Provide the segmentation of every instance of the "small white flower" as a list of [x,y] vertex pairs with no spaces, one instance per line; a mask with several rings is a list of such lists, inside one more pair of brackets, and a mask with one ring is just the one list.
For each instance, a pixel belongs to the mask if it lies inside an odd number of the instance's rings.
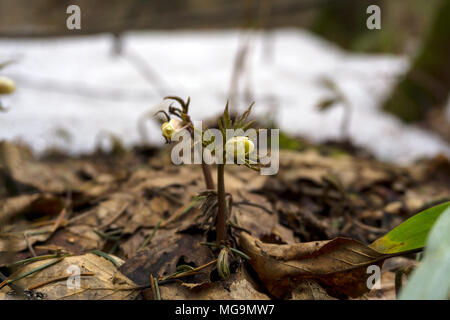
[[238,136],[230,139],[226,142],[225,147],[225,151],[227,154],[231,154],[235,156],[235,157],[239,157],[247,155],[253,152],[254,148],[254,144],[248,137],[242,136]]
[[0,77],[0,94],[9,94],[15,91],[15,83],[10,79],[6,77]]
[[175,119],[171,119],[169,122],[165,122],[161,125],[161,129],[164,136],[170,140],[173,136],[178,130],[182,129],[182,122],[179,120]]

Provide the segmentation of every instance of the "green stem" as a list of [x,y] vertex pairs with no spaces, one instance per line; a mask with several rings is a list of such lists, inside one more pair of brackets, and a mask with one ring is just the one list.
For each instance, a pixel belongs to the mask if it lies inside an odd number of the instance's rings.
[[210,169],[208,165],[202,161],[202,164],[201,164],[205,182],[207,190],[214,190],[214,182],[213,182],[211,173]]
[[227,230],[226,224],[227,218],[227,213],[225,199],[225,195],[224,172],[224,164],[218,164],[218,176],[217,181],[218,187],[217,185],[218,195],[218,212],[216,222],[216,230],[217,236],[216,240],[218,244],[226,240]]

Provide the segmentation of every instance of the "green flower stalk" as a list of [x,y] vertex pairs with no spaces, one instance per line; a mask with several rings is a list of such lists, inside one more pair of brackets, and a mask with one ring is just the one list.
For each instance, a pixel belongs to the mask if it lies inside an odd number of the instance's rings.
[[[161,113],[165,115],[167,121],[163,123],[161,127],[162,133],[167,143],[170,143],[172,138],[180,131],[185,128],[187,128],[193,137],[194,133],[192,122],[188,113],[189,109],[190,100],[189,96],[186,101],[178,97],[173,96],[169,96],[164,98],[166,100],[173,100],[177,102],[181,107],[181,109],[173,106],[172,103],[169,107],[169,113],[167,113],[163,110],[158,111],[155,115]],[[210,190],[214,190],[214,184],[210,170],[208,166],[204,163],[203,161],[201,165],[206,187],[206,189]],[[170,115],[179,118],[171,118]]]
[[[246,120],[251,111],[253,104],[240,116],[233,120],[230,117],[227,104],[223,114],[218,120],[218,126],[222,136],[222,142],[219,144],[224,147],[225,152],[221,152],[221,155],[217,162],[217,193],[213,191],[214,187],[211,176],[209,166],[202,160],[202,167],[207,189],[212,198],[216,198],[217,212],[215,216],[216,246],[226,245],[228,230],[228,226],[227,222],[231,207],[227,206],[224,176],[224,169],[228,159],[238,160],[237,164],[243,164],[252,169],[259,171],[259,167],[255,165],[257,161],[250,161],[250,155],[255,149],[255,145],[248,137],[243,135],[231,137],[227,140],[227,131],[244,133],[251,125],[253,121],[247,122]],[[161,125],[162,133],[168,144],[179,130],[188,129],[191,135],[194,136],[194,128],[192,123],[188,114],[189,99],[185,102],[181,99],[177,97],[166,97],[169,99],[177,101],[180,105],[181,109],[170,105],[167,114],[164,110],[156,113],[163,113],[168,120]],[[205,134],[206,131],[201,130],[201,138],[202,154],[204,148],[208,147],[212,142],[214,144],[219,141],[212,140],[206,141]],[[225,251],[221,250],[221,254],[225,260]],[[223,275],[227,275],[224,268]],[[196,132],[200,129],[195,128]],[[173,116],[179,119],[169,117]]]

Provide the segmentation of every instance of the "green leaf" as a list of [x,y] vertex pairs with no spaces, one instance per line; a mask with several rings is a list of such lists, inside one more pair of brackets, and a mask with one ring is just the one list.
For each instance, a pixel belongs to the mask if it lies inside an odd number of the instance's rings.
[[429,233],[435,222],[443,212],[450,208],[450,202],[446,202],[423,211],[415,215],[398,226],[382,237],[374,241],[370,246],[372,249],[385,254],[395,253],[417,249],[424,247]]
[[404,289],[400,294],[400,299],[405,300],[426,299],[441,300],[450,299],[450,231],[450,206],[442,214],[436,222],[431,231],[427,241],[423,260],[418,268],[413,272]]

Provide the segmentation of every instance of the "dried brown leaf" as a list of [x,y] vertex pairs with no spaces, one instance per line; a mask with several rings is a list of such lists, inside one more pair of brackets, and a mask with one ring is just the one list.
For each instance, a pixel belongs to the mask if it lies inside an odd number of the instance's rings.
[[239,240],[240,249],[252,258],[249,262],[271,293],[278,297],[289,296],[295,286],[307,279],[313,279],[323,286],[329,295],[336,297],[357,297],[369,291],[366,282],[369,275],[366,268],[370,265],[380,265],[388,256],[376,252],[358,241],[342,238],[336,238],[332,240],[281,245],[264,243],[248,234],[242,233]]
[[[55,300],[99,300],[103,299],[112,300],[127,300],[134,299],[140,291],[136,284],[119,272],[114,264],[108,260],[94,254],[86,254],[84,255],[67,257],[61,261],[51,266],[17,281],[16,284],[24,288],[27,288],[47,282],[48,284],[41,286],[37,289],[46,299]],[[93,273],[93,276],[81,276],[79,288],[69,287],[64,276],[69,274],[69,267],[79,267],[81,273]],[[16,271],[15,274],[22,274],[35,268],[48,263],[48,259],[28,264]],[[10,287],[4,287],[0,292],[0,299],[17,299],[18,297],[11,293]],[[120,263],[124,263],[118,257],[113,258]],[[53,281],[56,279],[61,279],[58,281]]]

